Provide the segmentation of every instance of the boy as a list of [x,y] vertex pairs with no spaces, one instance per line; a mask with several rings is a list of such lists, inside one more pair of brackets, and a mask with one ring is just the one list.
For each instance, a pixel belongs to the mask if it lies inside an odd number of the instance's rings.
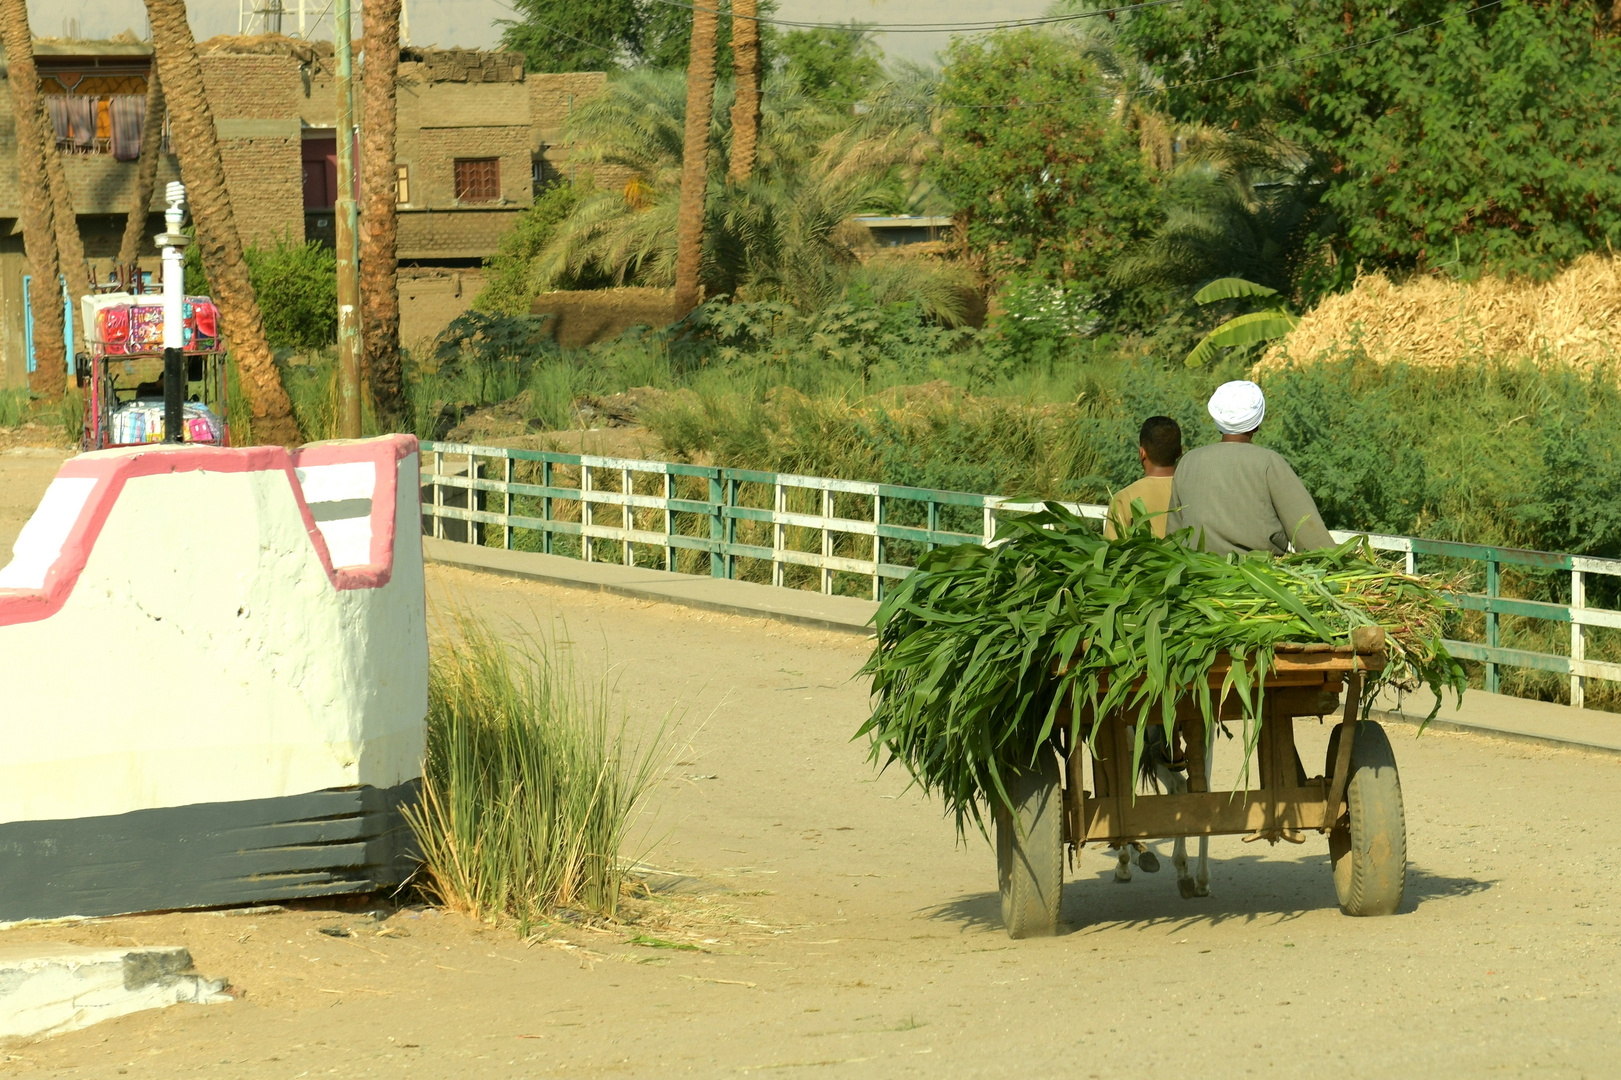
[[1117,493],[1111,501],[1109,512],[1104,525],[1104,537],[1113,541],[1129,529],[1133,521],[1132,502],[1140,499],[1151,518],[1152,531],[1157,538],[1166,536],[1166,516],[1170,506],[1171,493],[1176,464],[1182,453],[1181,431],[1175,419],[1164,416],[1153,416],[1144,421],[1139,434],[1139,456],[1145,476]]

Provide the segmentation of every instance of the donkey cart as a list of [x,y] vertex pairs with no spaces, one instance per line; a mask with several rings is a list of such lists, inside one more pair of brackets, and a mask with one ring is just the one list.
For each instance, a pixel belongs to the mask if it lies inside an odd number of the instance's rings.
[[[1308,832],[1327,833],[1338,904],[1347,915],[1389,915],[1398,909],[1404,891],[1406,842],[1402,797],[1391,745],[1379,724],[1360,720],[1364,673],[1383,669],[1385,658],[1382,632],[1371,628],[1350,646],[1280,645],[1267,673],[1255,755],[1259,784],[1247,790],[1210,792],[1207,731],[1194,697],[1179,700],[1170,751],[1186,765],[1186,792],[1133,795],[1132,754],[1134,716],[1118,709],[1098,718],[1082,715],[1078,727],[1071,726],[1072,709],[1091,707],[1071,699],[1055,727],[1080,736],[1015,777],[1007,790],[1013,806],[996,810],[998,876],[1004,925],[1011,938],[1053,934],[1057,928],[1065,851],[1093,842],[1117,848],[1135,841],[1227,835],[1301,843]],[[1341,706],[1342,719],[1330,736],[1324,776],[1308,776],[1295,747],[1293,719],[1322,716]],[[1219,705],[1220,720],[1241,720],[1241,702],[1231,693]],[[1218,694],[1230,665],[1224,656],[1209,671],[1210,686]]]

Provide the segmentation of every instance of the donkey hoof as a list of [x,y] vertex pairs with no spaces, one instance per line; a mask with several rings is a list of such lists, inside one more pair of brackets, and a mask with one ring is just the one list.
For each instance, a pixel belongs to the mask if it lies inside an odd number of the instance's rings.
[[1159,871],[1160,865],[1156,855],[1150,850],[1145,850],[1140,853],[1138,861],[1138,866],[1143,872],[1150,873],[1155,873]]
[[1113,878],[1114,882],[1118,884],[1130,884],[1133,878],[1129,872],[1123,873],[1116,869]]
[[1208,898],[1210,894],[1208,883],[1195,882],[1193,886],[1193,897],[1198,898]]
[[1191,878],[1182,878],[1178,880],[1179,892],[1184,899],[1191,899],[1201,894],[1197,892],[1197,887]]

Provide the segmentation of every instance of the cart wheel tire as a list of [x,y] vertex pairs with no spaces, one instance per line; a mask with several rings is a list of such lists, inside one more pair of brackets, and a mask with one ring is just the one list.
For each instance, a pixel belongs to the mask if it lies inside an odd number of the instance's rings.
[[1002,916],[1008,937],[1015,939],[1053,935],[1057,931],[1063,876],[1063,802],[1057,757],[1045,755],[1040,768],[1015,774],[1007,785],[1013,808],[998,807],[995,814],[999,888]]
[[[1347,814],[1329,832],[1329,850],[1338,902],[1343,913],[1352,916],[1383,916],[1397,913],[1403,898],[1405,885],[1406,841],[1404,808],[1397,767],[1389,740],[1380,724],[1363,720],[1358,726],[1350,761],[1350,775],[1346,788]],[[1329,738],[1326,773],[1331,778],[1336,763],[1341,729],[1336,727]]]

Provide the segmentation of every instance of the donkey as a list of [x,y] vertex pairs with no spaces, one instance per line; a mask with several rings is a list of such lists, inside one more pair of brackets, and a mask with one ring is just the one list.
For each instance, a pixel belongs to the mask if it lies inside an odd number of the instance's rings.
[[[1151,724],[1144,734],[1144,746],[1138,773],[1139,787],[1149,787],[1155,791],[1164,790],[1171,794],[1184,794],[1188,789],[1187,760],[1177,761],[1161,725]],[[1186,838],[1174,838],[1172,861],[1176,870],[1180,894],[1187,899],[1209,896],[1208,836],[1200,836],[1197,871],[1190,874]],[[1159,860],[1153,851],[1140,842],[1126,842],[1115,849],[1117,860],[1113,880],[1122,884],[1131,882],[1133,863],[1146,874],[1159,871]],[[1205,756],[1206,790],[1209,788],[1213,738],[1207,744]],[[1128,726],[1128,739],[1135,736]]]

